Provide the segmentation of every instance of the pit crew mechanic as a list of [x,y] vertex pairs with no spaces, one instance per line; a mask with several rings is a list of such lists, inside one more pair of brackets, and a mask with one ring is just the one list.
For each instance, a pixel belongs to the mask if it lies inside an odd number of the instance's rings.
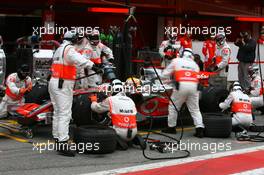
[[215,36],[216,46],[217,44],[216,52],[214,60],[214,65],[215,63],[213,70],[214,71],[216,72],[221,71],[220,74],[221,77],[223,73],[221,70],[225,69],[228,64],[228,62],[230,58],[231,53],[231,49],[229,45],[227,44],[226,39],[225,33],[221,32]]
[[212,63],[213,58],[215,57],[216,47],[216,43],[213,36],[211,35],[210,37],[209,35],[206,41],[204,41],[203,45],[202,52],[204,56],[204,69],[207,70],[207,69]]
[[179,56],[179,50],[181,46],[180,43],[181,42],[177,40],[177,34],[170,34],[166,37],[168,37],[168,40],[163,40],[159,48],[159,53],[163,60],[161,64],[165,67],[170,64],[171,60],[174,58]]
[[[194,121],[194,124],[196,128],[196,132],[194,136],[201,138],[203,137],[204,126],[201,113],[199,107],[199,99],[198,84],[199,80],[198,79],[199,69],[198,65],[194,62],[193,58],[193,54],[191,49],[188,48],[183,51],[182,57],[172,60],[171,64],[169,65],[163,70],[162,75],[163,78],[169,78],[173,76],[175,83],[175,88],[171,96],[171,97],[178,111],[184,102],[186,102],[187,106]],[[170,102],[168,109],[169,110],[168,121],[168,127],[165,131],[164,129],[163,132],[168,133],[176,133],[175,126],[176,128],[178,113],[172,103]]]
[[78,36],[75,31],[67,31],[64,35],[63,43],[61,45],[55,52],[53,57],[53,61],[51,69],[52,73],[52,76],[50,80],[48,89],[50,94],[51,101],[53,105],[54,110],[52,131],[55,142],[57,144],[58,152],[63,155],[68,156],[75,156],[75,151],[71,150],[68,144],[69,136],[69,125],[71,117],[72,112],[71,110],[73,98],[73,90],[75,82],[76,76],[77,68],[84,68],[91,69],[96,72],[100,72],[100,69],[91,61],[85,58],[74,49],[76,48],[72,45],[77,41]]
[[[131,98],[127,97],[124,91],[124,88],[121,81],[117,79],[116,79],[111,82],[111,96],[102,101],[103,102],[98,103],[97,100],[96,96],[92,96],[90,97],[92,102],[91,107],[92,110],[98,113],[102,113],[110,111],[109,112],[109,116],[111,119],[113,127],[116,131],[118,138],[117,140],[120,147],[124,147],[129,141],[135,142],[135,140],[139,139],[137,133],[136,115],[137,111],[134,101]],[[125,146],[126,149],[129,146]]]
[[252,102],[253,108],[257,108],[263,106],[263,90],[261,81],[261,77],[260,77],[258,65],[253,65],[249,67],[249,74],[248,72],[251,81],[250,92],[250,98]]
[[17,73],[13,73],[8,76],[6,81],[6,85],[5,96],[4,96],[0,105],[0,118],[3,118],[7,116],[7,109],[8,105],[13,105],[24,102],[24,97],[23,99],[24,94],[31,91],[32,89],[32,82],[30,76],[29,78],[30,71],[29,66],[25,64],[23,64],[19,66],[17,70]]
[[252,104],[250,99],[249,96],[242,91],[242,88],[238,82],[234,82],[232,89],[230,93],[224,102],[220,103],[219,106],[221,109],[225,110],[231,106],[232,118],[232,122],[233,128],[238,126],[241,125],[245,127],[249,127],[253,121],[252,116]]
[[[78,52],[82,54],[86,59],[88,59],[98,65],[102,64],[112,64],[114,59],[113,55],[112,50],[103,44],[100,40],[100,34],[98,30],[93,30],[91,34],[89,35],[88,36],[88,42],[85,46],[84,48],[78,50]],[[100,74],[98,74],[81,80],[81,86],[82,88],[93,87],[98,87],[98,85],[102,84],[102,75]],[[91,74],[96,73],[92,70],[88,70],[87,74]]]

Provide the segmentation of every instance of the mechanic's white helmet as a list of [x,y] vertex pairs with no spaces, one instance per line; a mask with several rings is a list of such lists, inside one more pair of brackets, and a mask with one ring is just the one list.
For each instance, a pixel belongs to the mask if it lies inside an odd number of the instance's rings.
[[76,42],[78,37],[78,33],[76,31],[72,30],[71,31],[67,31],[64,35],[63,39],[71,42],[74,43]]
[[112,95],[114,95],[125,90],[124,89],[122,82],[118,79],[116,79],[111,82],[112,90],[111,88],[112,92]]
[[193,59],[194,58],[193,54],[192,49],[188,48],[185,48],[182,52],[182,56],[180,57],[185,58],[189,58]]
[[100,34],[99,30],[94,29],[91,33],[92,34],[88,35],[88,38],[91,44],[91,45],[96,46],[99,44],[100,40]]
[[224,32],[219,32],[215,37],[216,44],[219,46],[220,46],[224,45],[226,41],[226,37]]
[[242,89],[239,82],[234,82],[233,84],[232,91],[240,90],[241,92]]

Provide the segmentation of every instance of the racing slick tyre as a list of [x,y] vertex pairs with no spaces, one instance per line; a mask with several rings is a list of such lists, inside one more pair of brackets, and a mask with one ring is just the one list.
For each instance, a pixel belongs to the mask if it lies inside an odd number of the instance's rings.
[[[96,126],[86,125],[88,126],[82,126],[73,128],[73,138],[74,142],[78,145],[82,144],[85,149],[84,153],[101,154],[105,154],[114,152],[116,150],[117,142],[117,135],[114,129],[110,128],[110,127],[98,125]],[[79,152],[84,150],[79,150]]]
[[[89,94],[86,94],[82,95],[74,96],[73,100],[72,111],[72,117],[74,122],[77,126],[90,125],[97,125],[98,123],[102,123],[100,121],[104,120],[107,116],[107,114],[106,113],[100,114],[98,114],[92,111],[91,108],[91,102],[89,98]],[[98,101],[103,101],[101,100],[105,98],[104,94],[98,94]]]
[[219,138],[226,138],[230,136],[232,129],[232,118],[225,114],[219,113],[206,113],[204,114],[203,115],[203,120],[205,127],[204,134],[206,137]]
[[49,93],[48,90],[48,85],[42,85],[37,83],[32,89],[29,93],[25,94],[25,102],[28,103],[33,103],[40,104],[40,105],[44,103],[46,101],[50,99]]
[[220,87],[210,86],[202,90],[202,96],[199,103],[201,112],[220,112],[221,110],[219,107],[219,103],[224,101],[225,99],[228,95],[228,91],[223,87]]

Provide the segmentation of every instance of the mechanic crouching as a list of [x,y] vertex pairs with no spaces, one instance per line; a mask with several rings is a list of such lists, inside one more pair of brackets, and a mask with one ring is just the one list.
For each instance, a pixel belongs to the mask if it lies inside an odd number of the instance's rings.
[[77,68],[83,68],[92,69],[96,72],[100,70],[95,66],[93,62],[84,58],[81,54],[76,51],[73,45],[76,41],[78,37],[75,31],[67,31],[64,35],[64,39],[62,44],[60,46],[55,52],[53,57],[53,61],[51,69],[52,73],[52,76],[49,83],[49,92],[54,111],[53,116],[53,136],[55,140],[56,146],[57,151],[61,154],[67,156],[75,156],[75,151],[70,149],[70,146],[68,142],[69,138],[69,125],[72,113],[71,109],[73,100],[73,90],[76,78]]
[[233,131],[238,132],[240,132],[244,127],[248,128],[251,124],[253,122],[252,115],[252,106],[251,101],[248,95],[243,92],[241,87],[239,83],[237,82],[235,82],[229,95],[224,102],[220,103],[219,106],[221,109],[226,110],[231,106]]
[[248,72],[250,80],[250,95],[253,107],[254,108],[262,107],[263,105],[263,87],[262,89],[263,83],[261,83],[261,78],[259,73],[259,69],[258,65],[250,66]]
[[136,144],[141,143],[142,139],[141,138],[137,133],[136,113],[137,113],[136,107],[134,102],[131,98],[127,97],[124,91],[124,88],[121,81],[117,79],[116,79],[111,82],[111,96],[107,98],[103,101],[99,103],[97,101],[97,97],[95,96],[90,96],[92,102],[91,107],[92,110],[98,113],[102,113],[109,112],[109,117],[111,118],[113,127],[115,130],[117,134],[117,145],[119,149],[126,150],[128,147],[128,143],[132,141],[132,143]]
[[8,76],[6,80],[6,85],[5,96],[4,96],[0,105],[0,118],[4,118],[7,117],[7,106],[9,105],[13,105],[21,103],[25,102],[24,101],[24,97],[23,99],[24,94],[31,91],[32,89],[32,84],[30,76],[29,78],[30,71],[29,66],[25,64],[21,64],[17,70],[17,73],[13,73]]
[[171,64],[166,67],[163,72],[162,75],[164,78],[173,76],[175,84],[175,88],[171,96],[172,104],[171,100],[169,106],[168,112],[169,110],[168,121],[168,128],[162,131],[168,133],[176,133],[176,128],[178,113],[180,111],[182,104],[186,102],[186,104],[194,121],[194,124],[196,128],[196,132],[193,136],[201,138],[205,135],[203,134],[204,126],[201,113],[199,107],[199,96],[198,85],[199,81],[198,79],[199,69],[198,65],[194,61],[193,53],[191,49],[187,48],[188,49],[183,50],[181,58],[173,59]]

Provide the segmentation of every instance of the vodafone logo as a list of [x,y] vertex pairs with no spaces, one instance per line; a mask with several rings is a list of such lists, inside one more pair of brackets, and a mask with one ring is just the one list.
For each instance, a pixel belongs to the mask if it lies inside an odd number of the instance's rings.
[[248,105],[247,104],[243,104],[243,108],[247,109],[248,107]]
[[129,121],[129,117],[124,117],[124,122],[128,123]]
[[185,72],[185,76],[190,77],[191,76],[191,72]]

